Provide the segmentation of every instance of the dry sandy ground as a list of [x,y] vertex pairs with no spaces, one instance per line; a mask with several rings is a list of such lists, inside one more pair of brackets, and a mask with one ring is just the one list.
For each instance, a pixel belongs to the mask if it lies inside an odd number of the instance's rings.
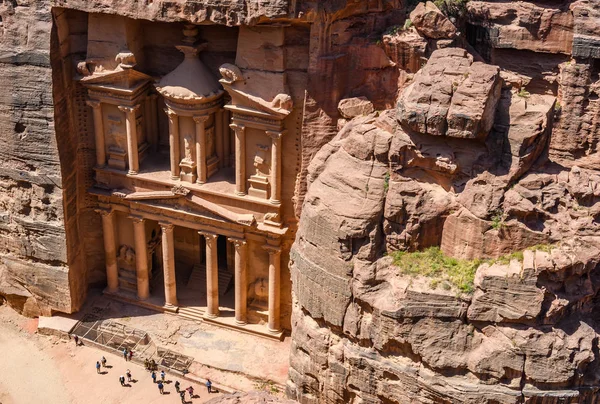
[[[193,386],[199,398],[194,398],[191,402],[202,403],[218,394],[208,395],[205,387],[167,375],[167,380],[171,379],[171,383],[165,385],[165,391],[171,394],[160,395],[157,386],[153,384],[149,373],[139,366],[125,361],[120,357],[86,346],[75,347],[73,341],[66,341],[53,337],[41,336],[33,333],[36,327],[35,321],[22,318],[5,306],[0,306],[0,404],[79,404],[180,403],[180,398],[172,384],[178,379],[184,387]],[[122,387],[118,380],[120,375],[124,375],[128,367],[137,383],[130,383],[132,387]],[[106,374],[96,374],[95,364],[103,354],[107,359],[108,365],[114,366],[106,370]],[[188,394],[185,398],[190,402]]]

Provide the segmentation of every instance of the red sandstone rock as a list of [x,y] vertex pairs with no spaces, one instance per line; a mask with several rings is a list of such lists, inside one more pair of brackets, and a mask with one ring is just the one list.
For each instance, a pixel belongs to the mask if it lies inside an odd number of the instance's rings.
[[415,27],[423,36],[434,39],[447,38],[453,38],[456,34],[456,28],[450,21],[436,6],[433,2],[428,1],[426,2],[419,2],[414,10],[410,13],[410,18]]

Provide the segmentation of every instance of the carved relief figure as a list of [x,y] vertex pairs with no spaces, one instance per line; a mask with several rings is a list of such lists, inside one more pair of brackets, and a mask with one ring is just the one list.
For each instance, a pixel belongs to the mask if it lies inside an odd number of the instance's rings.
[[256,176],[267,177],[269,174],[269,170],[270,168],[267,159],[269,147],[264,145],[257,145],[257,150],[254,157],[254,166],[256,170]]
[[194,140],[191,134],[187,133],[184,136],[184,161],[192,163],[193,159],[192,151],[194,147],[194,143],[193,145]]

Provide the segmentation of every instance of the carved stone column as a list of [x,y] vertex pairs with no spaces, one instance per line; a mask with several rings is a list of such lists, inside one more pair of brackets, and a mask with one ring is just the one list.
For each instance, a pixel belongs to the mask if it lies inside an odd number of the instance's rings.
[[237,325],[245,325],[247,321],[247,283],[246,262],[247,242],[242,239],[230,239],[235,248],[235,320]]
[[174,238],[173,234],[174,230],[174,225],[169,223],[159,223],[162,230],[162,242],[163,264],[165,295],[165,306],[169,307],[173,307],[178,305],[176,289],[175,261],[174,252]]
[[145,220],[140,217],[132,216],[131,219],[133,223],[135,252],[136,256],[136,267],[137,291],[138,299],[143,300],[147,299],[149,296],[149,278],[148,255],[145,225]]
[[218,110],[214,116],[215,122],[215,133],[216,153],[219,160],[218,167],[220,168],[224,166],[224,137],[225,133],[223,125],[223,120],[222,116],[223,114],[223,110]]
[[282,177],[281,170],[281,157],[282,153],[281,148],[281,138],[286,132],[280,132],[266,131],[267,135],[272,138],[271,155],[271,176],[270,180],[271,190],[270,202],[273,204],[281,204],[281,181]]
[[245,131],[245,126],[237,124],[231,124],[230,126],[235,132],[235,155],[236,161],[235,165],[236,177],[236,194],[242,196],[246,194],[246,181],[245,166],[246,162]]
[[197,178],[196,182],[199,184],[204,184],[207,180],[207,166],[206,159],[207,161],[206,150],[206,137],[205,124],[209,117],[205,115],[203,116],[194,116],[194,120],[196,124],[196,157],[198,161],[196,162],[197,174]]
[[276,333],[280,332],[280,280],[281,248],[273,246],[267,245],[263,247],[269,254],[268,302],[268,330],[271,332]]
[[218,235],[207,232],[199,232],[199,234],[204,236],[206,248],[206,271],[207,293],[207,310],[206,315],[210,318],[215,318],[219,316],[219,302],[218,279],[218,265],[217,242]]
[[227,167],[231,166],[231,143],[230,141],[231,139],[229,123],[229,111],[225,110],[222,110],[221,116],[223,128],[223,166]]
[[126,129],[127,137],[128,159],[129,169],[128,174],[133,175],[139,173],[139,166],[138,143],[137,135],[136,112],[140,107],[140,104],[133,107],[121,106],[117,107],[126,114]]
[[158,94],[152,94],[148,97],[150,101],[150,117],[146,118],[150,119],[151,133],[152,133],[151,140],[152,147],[155,152],[158,151],[159,146],[158,125],[157,102]]
[[93,108],[93,113],[95,136],[96,158],[96,167],[102,167],[106,165],[105,134],[104,136],[103,121],[102,110],[100,101],[87,100],[87,105]]
[[174,111],[169,109],[165,109],[165,113],[166,113],[169,119],[169,134],[170,156],[171,178],[173,180],[178,180],[180,177],[180,165],[179,167],[180,159],[179,136],[179,120],[178,116]]
[[118,277],[116,235],[116,213],[111,210],[100,209],[96,211],[101,214],[102,218],[103,234],[106,266],[107,278],[107,288],[109,292],[116,292],[119,288],[119,282]]

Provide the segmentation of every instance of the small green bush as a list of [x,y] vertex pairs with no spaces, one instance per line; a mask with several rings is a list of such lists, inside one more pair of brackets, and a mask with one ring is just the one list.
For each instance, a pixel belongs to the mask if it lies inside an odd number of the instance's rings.
[[479,266],[483,261],[478,259],[472,260],[460,260],[444,255],[438,247],[431,247],[422,251],[409,253],[401,251],[397,251],[392,254],[393,260],[393,264],[399,268],[403,274],[415,276],[418,275],[434,278],[430,285],[437,287],[438,284],[444,285],[443,281],[446,281],[460,290],[465,293],[471,293],[473,290],[473,284],[476,271]]
[[413,26],[413,24],[411,20],[410,19],[406,19],[405,23],[404,24],[402,29],[405,30],[407,30]]
[[519,97],[526,98],[530,97],[531,94],[524,88],[521,88],[519,92],[517,94]]
[[386,194],[389,188],[390,174],[389,172],[388,172],[387,171],[384,177],[384,190]]
[[498,210],[496,211],[495,211],[491,219],[492,223],[491,225],[493,229],[499,230],[503,228],[505,225],[504,221],[505,217],[504,213],[502,210]]

